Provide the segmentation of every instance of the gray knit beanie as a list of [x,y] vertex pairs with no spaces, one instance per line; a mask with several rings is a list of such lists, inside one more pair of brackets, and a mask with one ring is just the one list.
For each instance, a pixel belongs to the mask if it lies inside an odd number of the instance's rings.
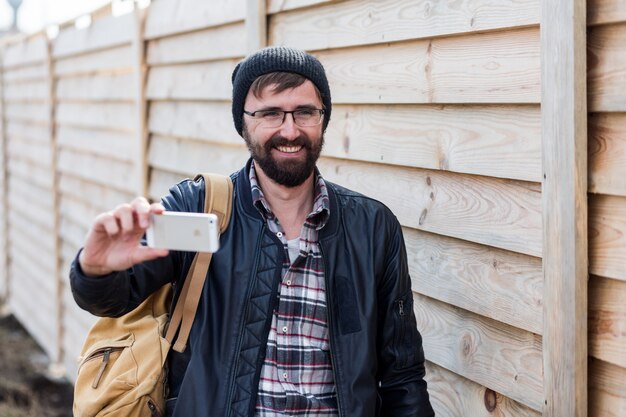
[[248,56],[237,65],[232,74],[233,93],[232,100],[232,115],[237,132],[242,136],[242,120],[245,100],[250,87],[256,78],[262,75],[274,72],[290,72],[299,74],[312,81],[320,92],[325,111],[323,123],[323,130],[325,130],[329,122],[332,108],[330,91],[324,68],[320,62],[312,55],[304,51],[280,46],[264,48]]

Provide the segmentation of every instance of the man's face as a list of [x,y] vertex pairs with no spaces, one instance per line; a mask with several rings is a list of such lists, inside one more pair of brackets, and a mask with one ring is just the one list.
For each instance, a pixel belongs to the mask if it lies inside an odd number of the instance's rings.
[[[312,175],[316,162],[320,155],[323,145],[322,123],[314,126],[304,127],[296,125],[291,114],[286,114],[282,126],[271,128],[264,126],[261,120],[244,114],[243,129],[243,136],[257,166],[271,179],[278,184],[288,187],[295,187],[300,185]],[[260,97],[256,97],[249,91],[243,108],[250,113],[262,110],[281,110],[288,111],[311,108],[321,109],[322,105],[312,81],[307,80],[300,86],[277,93],[273,92],[273,86],[269,86],[264,89]]]

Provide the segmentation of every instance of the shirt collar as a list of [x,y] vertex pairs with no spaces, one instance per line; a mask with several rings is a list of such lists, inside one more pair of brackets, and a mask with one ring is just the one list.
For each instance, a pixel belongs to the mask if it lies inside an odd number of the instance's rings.
[[[330,212],[330,203],[328,191],[325,181],[319,172],[316,167],[315,172],[315,182],[313,209],[307,216],[306,221],[312,225],[318,230],[324,227],[329,218]],[[257,179],[254,160],[250,165],[249,177],[253,204],[265,220],[275,220],[275,216],[272,211],[270,206],[266,199]]]

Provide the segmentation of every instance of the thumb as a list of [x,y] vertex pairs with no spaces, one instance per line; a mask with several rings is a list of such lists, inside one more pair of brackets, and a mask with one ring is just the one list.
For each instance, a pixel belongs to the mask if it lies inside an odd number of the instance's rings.
[[167,256],[170,250],[164,249],[152,248],[145,246],[138,246],[133,252],[131,256],[131,262],[133,265],[161,257]]

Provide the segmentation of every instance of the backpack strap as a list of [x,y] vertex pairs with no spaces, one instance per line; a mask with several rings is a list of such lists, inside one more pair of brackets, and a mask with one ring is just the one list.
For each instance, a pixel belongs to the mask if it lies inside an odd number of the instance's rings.
[[[194,320],[202,290],[212,257],[212,252],[198,252],[195,256],[184,283],[169,324],[165,338],[171,344],[180,326],[180,330],[173,346],[174,351],[183,352],[186,348],[187,340]],[[204,177],[205,191],[204,212],[217,214],[221,235],[227,228],[231,217],[233,186],[230,177],[214,174],[203,173],[196,176],[195,180]]]

